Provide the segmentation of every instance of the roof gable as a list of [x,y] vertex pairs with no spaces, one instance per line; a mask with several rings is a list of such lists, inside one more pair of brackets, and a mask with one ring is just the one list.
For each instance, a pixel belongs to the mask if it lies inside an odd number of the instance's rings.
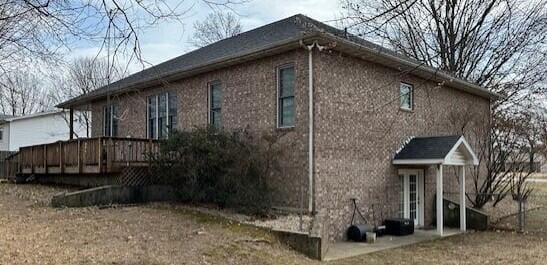
[[460,164],[478,164],[478,160],[474,152],[463,136],[458,136],[421,137],[417,137],[412,139],[407,143],[404,146],[394,157],[393,162],[395,164],[412,164],[416,165],[431,164],[462,165]]

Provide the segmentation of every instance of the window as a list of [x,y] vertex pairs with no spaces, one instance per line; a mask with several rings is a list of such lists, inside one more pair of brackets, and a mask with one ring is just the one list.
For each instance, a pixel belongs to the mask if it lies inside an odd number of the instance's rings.
[[0,129],[0,141],[4,140],[3,139],[3,131],[4,130]]
[[168,107],[167,118],[168,116],[167,126],[168,132],[171,133],[175,131],[177,127],[177,95],[173,93],[169,93],[168,98]]
[[404,83],[400,83],[400,108],[406,110],[413,110],[413,86],[409,84]]
[[106,136],[110,137],[114,137],[118,136],[118,128],[119,122],[118,109],[118,105],[116,104],[112,104],[109,106],[105,106],[103,109],[103,135]]
[[167,94],[159,94],[158,97],[158,138],[162,139],[166,137],[168,135],[167,120]]
[[157,95],[149,96],[147,100],[147,134],[149,138],[158,139],[164,139],[176,129],[177,123],[177,96],[173,93],[163,93]]
[[209,95],[209,123],[212,127],[216,128],[220,128],[221,126],[221,113],[222,99],[222,95],[221,84],[217,82],[210,84]]
[[294,126],[295,120],[295,114],[294,89],[295,77],[294,68],[291,64],[287,66],[279,67],[277,72],[278,100],[278,127],[290,127]]

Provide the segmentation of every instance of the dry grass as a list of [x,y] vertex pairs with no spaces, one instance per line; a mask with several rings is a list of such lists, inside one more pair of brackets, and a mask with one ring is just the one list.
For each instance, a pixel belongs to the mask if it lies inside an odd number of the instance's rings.
[[547,179],[547,173],[533,173],[531,176],[531,178],[534,178]]
[[[112,208],[100,209],[95,207],[71,209],[52,209],[47,204],[52,195],[63,190],[44,186],[26,185],[0,184],[0,264],[225,264],[224,259],[215,254],[217,250],[232,245],[244,248],[256,248],[258,252],[262,249],[272,257],[280,256],[303,260],[307,259],[275,242],[269,233],[252,227],[239,225],[220,218],[214,217],[170,204],[154,204],[135,207]],[[230,258],[229,264],[254,264],[258,262],[250,257],[237,255]]]
[[[99,209],[95,208],[67,209],[53,209],[47,206],[49,196],[64,189],[30,185],[0,184],[0,264],[278,264],[320,264],[282,246],[267,232],[249,226],[241,225],[216,217],[168,204],[156,204],[131,207]],[[327,264],[544,264],[544,258],[547,254],[547,238],[545,234],[524,235],[505,232],[474,233],[334,262]]]
[[547,183],[545,182],[536,182],[533,187],[534,189],[534,193],[540,195],[547,195]]

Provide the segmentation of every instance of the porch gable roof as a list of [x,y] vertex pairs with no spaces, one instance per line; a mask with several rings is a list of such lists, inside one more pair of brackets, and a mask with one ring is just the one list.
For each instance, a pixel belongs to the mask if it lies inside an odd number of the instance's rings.
[[476,166],[478,163],[478,159],[472,149],[463,136],[457,135],[452,136],[422,137],[412,138],[408,143],[407,142],[399,152],[397,152],[393,160],[393,164],[400,165],[430,165],[434,164],[457,165],[471,164]]

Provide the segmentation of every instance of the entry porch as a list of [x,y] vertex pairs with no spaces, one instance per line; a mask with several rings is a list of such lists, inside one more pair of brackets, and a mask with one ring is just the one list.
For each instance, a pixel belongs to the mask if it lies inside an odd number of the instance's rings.
[[[400,199],[400,216],[414,220],[416,228],[425,227],[431,224],[425,222],[426,209],[430,209],[427,214],[432,215],[432,205],[425,205],[432,202],[424,198],[435,196],[434,220],[437,236],[445,236],[443,206],[444,182],[447,180],[458,185],[458,195],[460,226],[460,231],[465,232],[467,228],[466,221],[466,166],[478,165],[478,160],[474,152],[463,136],[441,136],[439,137],[416,137],[407,142],[394,157],[393,163],[397,168],[401,184]],[[428,175],[436,180],[425,183],[425,167],[430,173],[432,168],[435,176]],[[446,175],[446,169],[450,167],[455,168],[455,174]]]

